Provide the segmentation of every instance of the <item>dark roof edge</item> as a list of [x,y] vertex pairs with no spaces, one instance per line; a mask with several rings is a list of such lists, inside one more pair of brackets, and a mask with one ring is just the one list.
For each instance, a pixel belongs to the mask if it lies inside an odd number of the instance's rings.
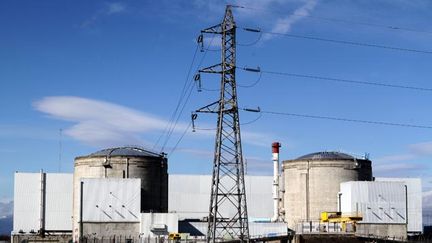
[[148,157],[161,158],[165,157],[165,153],[157,153],[138,146],[124,146],[122,147],[116,147],[104,149],[95,152],[88,155],[80,156],[78,156],[74,159],[87,158],[91,158],[112,157]]
[[334,151],[325,151],[321,152],[318,152],[307,154],[291,160],[285,160],[288,161],[314,161],[335,160],[348,160],[353,161],[357,160],[362,161],[371,161],[367,158],[357,158],[351,155],[345,153]]

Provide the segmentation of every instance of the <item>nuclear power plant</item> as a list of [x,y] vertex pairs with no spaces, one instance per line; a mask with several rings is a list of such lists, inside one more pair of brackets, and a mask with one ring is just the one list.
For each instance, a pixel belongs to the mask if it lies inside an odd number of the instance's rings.
[[[247,112],[263,112],[259,109],[239,108],[237,98],[236,67],[236,25],[232,11],[233,6],[227,5],[222,23],[201,30],[197,43],[203,48],[204,35],[220,35],[221,61],[211,66],[200,69],[193,79],[201,87],[201,73],[220,75],[219,99],[192,112],[191,129],[196,130],[197,113],[217,113],[217,121],[212,168],[206,175],[178,174],[169,174],[169,161],[163,145],[160,154],[140,146],[131,146],[108,148],[86,155],[76,155],[73,173],[15,172],[13,228],[11,235],[12,243],[41,242],[107,243],[218,242],[380,242],[406,242],[409,238],[423,235],[422,212],[422,187],[420,178],[374,178],[373,164],[368,155],[358,156],[336,151],[320,151],[289,159],[289,151],[279,154],[284,149],[279,141],[269,144],[268,163],[273,165],[273,175],[264,176],[248,175],[244,161],[240,131],[239,110]],[[254,69],[244,67],[243,71],[260,72],[259,68]],[[243,28],[243,30],[258,33],[259,29]],[[365,123],[374,123],[369,121],[359,121]]]
[[[88,155],[75,157],[74,174],[40,173],[15,173],[15,190],[14,225],[12,235],[13,242],[34,241],[74,242],[87,241],[134,242],[156,242],[162,239],[171,240],[205,241],[207,236],[208,210],[212,180],[211,175],[168,175],[168,161],[165,154],[157,154],[138,147],[119,147],[101,150]],[[245,184],[248,206],[250,240],[268,241],[275,240],[295,241],[299,237],[317,236],[328,237],[365,237],[390,240],[406,240],[408,236],[422,234],[421,180],[416,178],[374,178],[372,173],[373,163],[367,158],[359,158],[340,152],[321,152],[308,154],[295,159],[279,161],[280,143],[273,143],[269,163],[273,163],[274,176],[255,176],[245,175]]]

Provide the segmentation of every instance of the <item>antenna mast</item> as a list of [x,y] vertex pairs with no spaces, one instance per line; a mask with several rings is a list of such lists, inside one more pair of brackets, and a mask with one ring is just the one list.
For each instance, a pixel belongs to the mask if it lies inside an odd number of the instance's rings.
[[227,5],[225,15],[222,23],[212,27],[202,30],[199,40],[203,41],[202,34],[221,34],[222,62],[200,70],[200,73],[220,74],[221,78],[220,99],[219,100],[197,110],[196,112],[209,113],[217,113],[218,115],[212,178],[208,223],[207,242],[216,242],[217,239],[237,239],[241,241],[248,241],[249,235],[248,219],[244,178],[244,171],[241,142],[239,117],[235,76],[236,64],[236,27],[232,11],[233,6]]

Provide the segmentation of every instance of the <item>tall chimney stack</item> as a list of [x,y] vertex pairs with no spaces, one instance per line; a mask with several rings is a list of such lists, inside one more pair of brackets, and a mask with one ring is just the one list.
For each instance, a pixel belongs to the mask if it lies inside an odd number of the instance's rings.
[[273,170],[273,185],[272,189],[273,201],[273,216],[271,220],[273,222],[277,222],[279,219],[279,203],[280,199],[279,196],[279,149],[282,145],[278,142],[273,142],[272,145],[272,150]]

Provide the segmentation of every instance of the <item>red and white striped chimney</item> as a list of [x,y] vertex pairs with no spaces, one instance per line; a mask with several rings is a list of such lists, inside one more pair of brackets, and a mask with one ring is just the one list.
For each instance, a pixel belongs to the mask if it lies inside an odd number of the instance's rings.
[[278,221],[279,217],[279,200],[280,202],[279,193],[279,149],[282,145],[278,142],[273,142],[272,145],[272,150],[273,170],[273,185],[272,189],[273,201],[273,216],[271,220],[273,222],[274,222]]

